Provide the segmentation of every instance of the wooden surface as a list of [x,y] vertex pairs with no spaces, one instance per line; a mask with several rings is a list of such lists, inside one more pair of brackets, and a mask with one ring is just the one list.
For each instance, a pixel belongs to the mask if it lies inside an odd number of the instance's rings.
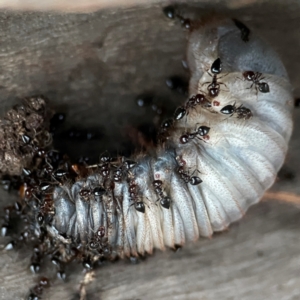
[[[167,89],[164,79],[175,74],[188,78],[188,74],[181,65],[186,45],[185,33],[178,24],[168,20],[163,16],[159,4],[146,7],[101,11],[89,14],[20,13],[0,12],[0,77],[1,85],[0,104],[2,113],[21,97],[39,93],[48,96],[56,109],[67,113],[67,121],[63,130],[73,126],[80,128],[93,128],[99,130],[98,137],[91,141],[74,140],[63,138],[57,140],[57,148],[67,143],[63,148],[75,158],[87,152],[94,160],[105,149],[115,152],[130,151],[128,132],[134,126],[157,122],[158,116],[148,107],[138,108],[135,99],[141,93],[148,92],[154,94],[154,102],[165,107],[165,116],[172,113],[175,108],[185,97]],[[250,209],[244,219],[233,225],[229,231],[214,236],[212,240],[203,239],[193,245],[189,245],[176,254],[170,251],[160,252],[135,266],[126,261],[104,265],[96,271],[96,279],[89,287],[87,299],[300,299],[300,239],[299,235],[300,215],[300,196],[299,159],[300,136],[296,128],[300,126],[300,111],[295,111],[296,124],[287,161],[279,180],[272,189],[276,194]],[[197,3],[197,9],[189,10],[187,5],[181,9],[189,15],[203,14],[213,11],[239,18],[270,42],[282,57],[295,88],[295,96],[300,97],[300,33],[299,29],[300,5],[297,1],[234,1],[210,1]],[[30,252],[23,249],[0,254],[0,299],[22,299],[35,279],[28,270]],[[67,271],[69,276],[66,284],[55,281],[42,299],[76,299],[76,291],[82,276],[79,266]],[[14,196],[1,191],[0,206],[13,201]],[[279,195],[283,191],[297,195],[293,198]],[[54,276],[54,270],[44,267],[44,272]],[[296,175],[293,180],[287,178],[290,173]],[[0,244],[4,244],[8,239],[0,239]]]

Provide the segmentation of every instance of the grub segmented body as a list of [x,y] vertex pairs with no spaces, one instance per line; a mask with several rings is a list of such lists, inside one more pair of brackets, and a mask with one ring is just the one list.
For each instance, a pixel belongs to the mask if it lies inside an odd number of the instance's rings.
[[[108,255],[131,256],[152,252],[154,247],[162,250],[166,247],[174,248],[187,242],[197,240],[200,236],[209,237],[215,232],[224,230],[233,222],[240,219],[250,206],[258,202],[266,191],[274,182],[277,173],[284,161],[292,129],[291,113],[293,96],[285,68],[276,53],[262,40],[251,33],[246,43],[241,37],[240,26],[236,26],[236,21],[229,20],[222,22],[213,22],[191,29],[187,54],[191,77],[189,88],[189,97],[176,116],[171,126],[162,126],[162,141],[154,153],[141,155],[132,158],[136,163],[133,167],[124,172],[119,171],[118,180],[114,182],[114,163],[104,177],[101,171],[101,163],[87,176],[72,183],[68,182],[54,188],[53,197],[56,214],[49,226],[55,229],[54,238],[59,236],[68,237],[74,242],[89,246],[99,228],[103,229],[104,235],[95,250]],[[242,75],[248,71],[261,73],[267,86],[262,91],[254,86]],[[211,67],[217,61],[222,63],[222,71],[210,74]],[[88,188],[91,192],[87,198],[83,198],[79,193],[81,188]],[[210,128],[206,133],[197,134],[197,128]],[[104,191],[96,197],[92,191],[100,188]],[[218,90],[211,94],[209,82]],[[187,180],[193,176],[198,178],[193,184]],[[165,196],[169,204],[160,201]],[[189,137],[183,143],[182,135]],[[122,163],[118,162],[117,167],[122,169]],[[152,182],[159,181],[159,188]],[[195,98],[203,99],[196,103]]]

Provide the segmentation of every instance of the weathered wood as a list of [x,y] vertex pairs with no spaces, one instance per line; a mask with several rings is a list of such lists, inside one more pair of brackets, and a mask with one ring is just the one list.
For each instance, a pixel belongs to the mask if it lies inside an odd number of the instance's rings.
[[[128,130],[130,126],[154,122],[158,117],[148,108],[137,108],[135,101],[136,96],[146,91],[155,94],[155,101],[164,106],[169,114],[185,98],[165,88],[165,78],[175,74],[188,78],[188,74],[181,65],[186,45],[185,34],[178,23],[167,20],[163,15],[159,5],[131,9],[109,10],[88,14],[21,13],[4,12],[0,13],[1,50],[0,55],[1,105],[3,113],[21,97],[41,92],[50,98],[53,105],[57,110],[67,112],[67,127],[72,125],[101,128],[103,136],[90,142],[67,141],[68,145],[64,149],[75,157],[88,153],[95,158],[107,148],[113,151],[127,150]],[[184,248],[178,253],[158,253],[137,265],[131,265],[127,262],[119,262],[101,267],[96,273],[96,279],[90,286],[88,291],[89,299],[145,299],[289,299],[300,297],[299,250],[299,206],[268,200],[252,208],[243,220],[232,226],[229,232],[215,235],[212,240],[203,240]],[[299,2],[294,1],[283,1],[257,2],[232,10],[227,6],[234,1],[221,2],[199,2],[197,10],[191,10],[191,14],[203,14],[212,10],[241,19],[270,42],[282,57],[295,87],[295,95],[300,96],[299,50],[300,42],[299,20],[300,12]],[[0,254],[0,299],[21,299],[34,282],[34,278],[28,270],[30,252],[24,249]],[[273,192],[285,191],[300,195],[299,168],[299,151],[300,135],[295,131],[287,161],[286,168],[297,175],[294,180],[282,180],[275,185]],[[70,275],[66,284],[55,282],[43,299],[73,299],[82,276],[79,267],[68,271]],[[2,208],[7,201],[13,202],[13,195],[1,192],[0,203]],[[66,140],[56,143],[59,148]],[[296,117],[300,120],[298,111]],[[1,239],[2,244],[7,240]]]

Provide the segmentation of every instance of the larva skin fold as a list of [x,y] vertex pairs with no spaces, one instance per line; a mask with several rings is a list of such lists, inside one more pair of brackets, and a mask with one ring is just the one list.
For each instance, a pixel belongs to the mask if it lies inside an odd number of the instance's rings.
[[[59,265],[77,259],[90,266],[103,257],[112,260],[117,257],[134,257],[152,253],[154,249],[176,248],[188,242],[196,241],[200,237],[211,237],[213,233],[225,230],[231,223],[240,219],[250,206],[258,202],[265,192],[274,182],[278,171],[284,162],[293,125],[291,114],[293,98],[292,91],[284,66],[276,54],[267,44],[252,33],[241,39],[241,22],[229,20],[213,20],[190,27],[187,55],[190,72],[189,97],[172,120],[162,125],[158,144],[155,149],[128,159],[122,157],[112,158],[104,154],[97,165],[91,166],[74,165],[66,158],[55,158],[37,149],[46,143],[27,145],[35,149],[34,158],[39,152],[39,158],[32,163],[32,174],[24,178],[24,190],[21,194],[33,234],[43,242],[38,258],[45,253],[54,253]],[[30,113],[45,115],[30,106]],[[39,261],[35,256],[33,262]]]
[[[78,242],[88,243],[100,226],[105,227],[110,255],[134,256],[150,253],[156,248],[163,250],[167,247],[174,248],[190,241],[196,241],[200,236],[209,237],[215,232],[224,230],[233,222],[241,218],[250,206],[258,202],[264,193],[273,183],[286,155],[288,142],[292,132],[291,105],[293,97],[285,69],[278,57],[268,45],[251,34],[248,43],[241,40],[239,30],[231,20],[206,23],[191,31],[188,44],[188,64],[191,71],[189,95],[203,94],[212,103],[210,108],[204,108],[199,105],[189,109],[189,113],[175,123],[167,140],[157,149],[157,153],[134,158],[137,163],[114,189],[107,192],[101,199],[85,201],[78,194],[80,187],[87,185],[92,191],[95,187],[103,185],[105,179],[97,173],[77,182],[71,188],[56,187],[54,200],[57,213],[52,224],[60,233],[71,237]],[[209,71],[212,64],[217,58],[221,59],[223,69],[219,75],[220,91],[216,97],[209,97],[207,88],[212,79]],[[265,93],[261,92],[243,77],[243,71],[261,72],[271,91]],[[226,105],[243,106],[249,108],[253,116],[248,119],[240,119],[233,115],[225,115],[221,111]],[[194,138],[185,144],[180,143],[180,137],[187,132],[194,132],[198,125],[204,125],[210,128],[207,140]],[[203,182],[197,185],[184,182],[178,172],[178,158],[184,162],[184,170],[190,174],[195,171]],[[169,209],[163,208],[153,185],[154,180],[161,180],[163,193],[172,200]],[[130,193],[130,180],[136,185],[137,193],[134,200]],[[135,209],[135,202],[143,202],[144,212]]]

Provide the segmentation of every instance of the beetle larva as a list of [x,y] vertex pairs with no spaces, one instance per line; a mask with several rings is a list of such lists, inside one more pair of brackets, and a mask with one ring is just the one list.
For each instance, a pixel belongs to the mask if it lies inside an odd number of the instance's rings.
[[[292,129],[291,111],[293,98],[289,81],[284,67],[278,57],[266,43],[258,38],[237,20],[212,21],[197,25],[189,24],[190,31],[187,56],[191,75],[188,100],[175,111],[174,119],[162,123],[159,135],[159,143],[154,152],[141,154],[129,159],[122,157],[113,158],[106,154],[102,155],[98,164],[89,166],[73,164],[66,158],[44,149],[49,144],[40,140],[21,123],[19,129],[23,143],[32,150],[31,162],[20,160],[25,176],[21,177],[23,183],[22,208],[30,222],[29,234],[37,237],[41,242],[32,259],[31,269],[37,272],[41,257],[51,249],[52,259],[61,277],[64,277],[63,265],[74,259],[80,260],[88,270],[101,258],[134,257],[147,253],[151,254],[154,248],[162,250],[182,246],[185,242],[198,240],[199,236],[209,237],[215,232],[224,230],[233,222],[241,218],[250,206],[259,201],[263,194],[273,183],[285,157]],[[42,114],[42,120],[47,119],[39,109],[32,105],[38,99],[33,97],[31,102],[25,103],[25,109],[36,115]],[[42,289],[40,284],[32,293],[38,295]],[[41,130],[43,134],[48,132],[46,124]],[[19,168],[14,175],[19,175]]]

